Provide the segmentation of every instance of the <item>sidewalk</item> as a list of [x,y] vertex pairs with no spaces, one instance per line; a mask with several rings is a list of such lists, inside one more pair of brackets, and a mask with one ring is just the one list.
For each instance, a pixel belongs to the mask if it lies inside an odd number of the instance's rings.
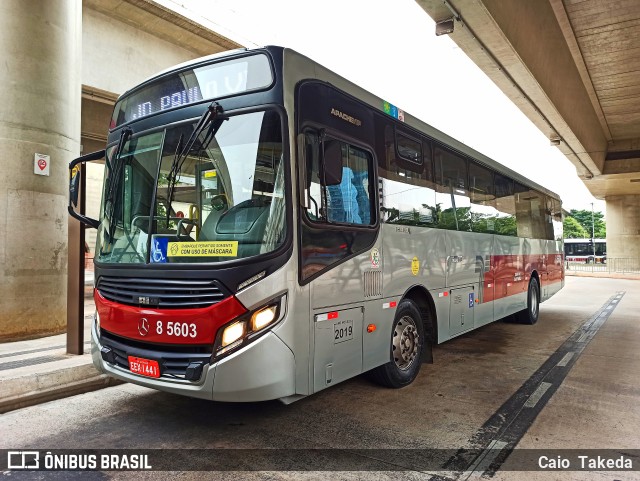
[[591,277],[606,278],[617,279],[636,280],[640,280],[640,273],[630,272],[623,272],[619,273],[615,272],[598,272],[569,270],[565,270],[565,276],[586,277]]
[[66,353],[66,333],[32,340],[4,343],[0,344],[0,413],[40,403],[99,389],[120,383],[114,379],[98,373],[92,363],[90,352],[90,332],[95,306],[91,297],[85,299],[84,334],[84,355],[71,355]]

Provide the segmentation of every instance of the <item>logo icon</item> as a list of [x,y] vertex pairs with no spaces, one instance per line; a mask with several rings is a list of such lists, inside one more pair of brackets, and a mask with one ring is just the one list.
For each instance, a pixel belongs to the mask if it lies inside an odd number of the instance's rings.
[[8,469],[39,469],[39,451],[8,451]]
[[380,254],[378,248],[373,248],[370,254],[371,266],[373,268],[379,268],[380,264]]
[[138,331],[141,336],[145,336],[148,334],[149,330],[149,323],[147,319],[145,318],[141,318],[138,323]]

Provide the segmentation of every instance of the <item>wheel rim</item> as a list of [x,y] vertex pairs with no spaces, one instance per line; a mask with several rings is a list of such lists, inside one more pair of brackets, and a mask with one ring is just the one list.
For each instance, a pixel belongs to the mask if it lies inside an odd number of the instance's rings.
[[531,305],[530,310],[531,308],[531,314],[534,319],[537,318],[538,314],[538,295],[537,288],[532,283],[530,291]]
[[392,353],[396,366],[402,370],[407,370],[413,363],[418,354],[419,340],[419,335],[414,319],[408,316],[404,316],[396,323],[393,335]]

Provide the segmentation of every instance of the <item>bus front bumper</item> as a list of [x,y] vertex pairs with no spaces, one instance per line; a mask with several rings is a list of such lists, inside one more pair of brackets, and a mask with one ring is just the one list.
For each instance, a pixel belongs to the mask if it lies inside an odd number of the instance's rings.
[[118,365],[107,362],[102,358],[100,338],[94,320],[91,332],[91,353],[94,366],[101,372],[120,380],[159,390],[192,397],[218,401],[239,402],[249,402],[271,400],[295,395],[295,359],[292,352],[273,332],[269,332],[245,347],[213,364],[205,364],[199,380],[194,382],[181,379],[151,378],[136,374]]

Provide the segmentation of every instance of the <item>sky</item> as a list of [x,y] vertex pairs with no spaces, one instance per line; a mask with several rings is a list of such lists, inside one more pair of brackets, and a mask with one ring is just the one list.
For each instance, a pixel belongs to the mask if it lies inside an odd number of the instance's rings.
[[593,201],[595,211],[605,212],[605,202],[595,199],[577,176],[573,165],[456,45],[447,35],[436,37],[434,22],[414,0],[325,0],[321,2],[307,2],[299,0],[154,0],[247,47],[279,45],[291,48],[309,57],[392,104],[560,195],[565,209],[590,209]]

